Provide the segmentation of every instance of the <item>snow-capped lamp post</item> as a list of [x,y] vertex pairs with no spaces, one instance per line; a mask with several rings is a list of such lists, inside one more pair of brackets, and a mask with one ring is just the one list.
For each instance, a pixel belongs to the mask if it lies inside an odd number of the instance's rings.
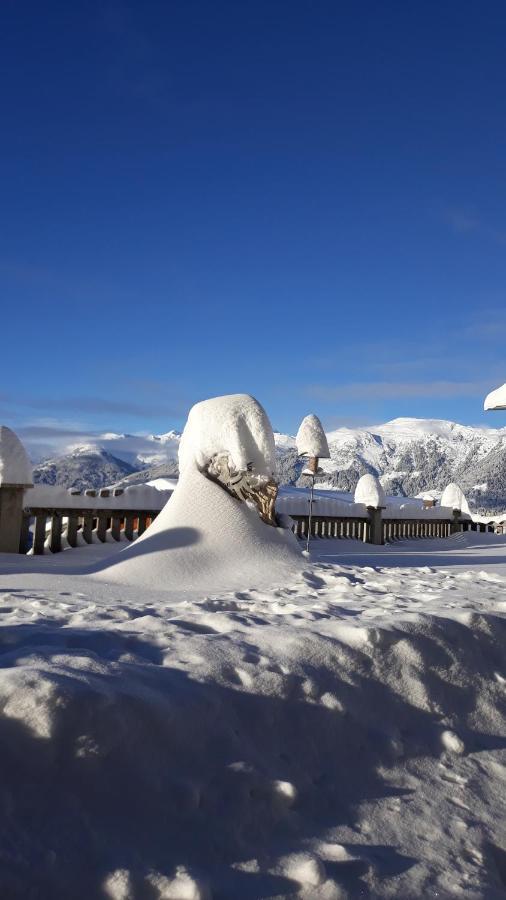
[[330,458],[330,454],[327,439],[320,420],[315,414],[309,414],[302,421],[296,436],[296,443],[298,455],[307,459],[307,464],[302,474],[311,477],[307,539],[306,544],[306,552],[309,552],[309,548],[312,523],[312,514],[314,499],[315,478],[324,472],[319,466],[319,458]]
[[384,544],[383,533],[382,512],[386,505],[386,498],[384,490],[378,478],[369,473],[363,475],[359,480],[356,487],[354,497],[354,502],[364,504],[367,508],[370,519],[371,534],[370,543],[380,545]]
[[23,519],[24,493],[27,488],[33,487],[32,470],[25,449],[16,434],[6,426],[0,426],[0,552],[15,553],[20,552]]

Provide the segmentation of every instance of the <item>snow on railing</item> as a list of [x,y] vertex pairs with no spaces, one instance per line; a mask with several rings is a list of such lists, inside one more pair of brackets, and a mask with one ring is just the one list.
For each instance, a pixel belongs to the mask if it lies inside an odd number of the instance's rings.
[[46,549],[54,553],[68,547],[107,541],[133,540],[142,534],[158,514],[172,494],[172,490],[160,490],[147,484],[134,485],[125,489],[108,489],[80,491],[42,484],[37,484],[25,494],[21,531],[19,542],[19,553],[43,554]]
[[[19,494],[20,515],[11,517],[9,528],[0,529],[0,551],[41,554],[98,542],[134,540],[144,532],[170,498],[172,490],[161,490],[146,484],[132,486],[126,489],[110,489],[78,491],[50,485],[39,484]],[[417,504],[408,502],[399,506],[391,505],[378,509],[319,492],[314,501],[311,536],[317,538],[346,538],[378,544],[411,538],[445,538],[462,530],[489,531],[496,529],[488,524],[475,522],[467,515],[445,507],[423,508]],[[308,495],[305,490],[281,489],[276,506],[276,513],[289,516],[293,521],[293,532],[301,539],[307,538],[309,524]],[[7,533],[8,544],[1,546],[3,530]]]

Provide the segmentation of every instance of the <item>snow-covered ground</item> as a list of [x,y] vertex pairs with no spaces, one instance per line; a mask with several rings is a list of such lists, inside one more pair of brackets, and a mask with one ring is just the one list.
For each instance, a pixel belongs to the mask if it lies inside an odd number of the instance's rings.
[[8,898],[178,900],[264,898],[504,898],[506,888],[506,537],[473,534],[375,548],[350,541],[314,541],[315,561],[279,588],[221,593],[149,590],[109,583],[86,572],[120,547],[94,545],[48,557],[0,556],[0,731],[0,896]]

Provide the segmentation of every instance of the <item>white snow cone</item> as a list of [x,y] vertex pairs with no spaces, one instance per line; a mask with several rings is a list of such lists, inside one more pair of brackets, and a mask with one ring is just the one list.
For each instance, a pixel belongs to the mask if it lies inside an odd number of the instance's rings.
[[12,485],[31,486],[33,482],[33,477],[32,468],[29,461],[24,447],[15,433],[5,425],[0,426],[0,485]]
[[239,394],[210,399],[196,404],[190,412],[181,440],[179,453],[180,478],[174,493],[154,522],[137,541],[112,558],[108,566],[96,574],[106,580],[167,590],[234,590],[285,583],[298,574],[304,562],[296,540],[290,531],[265,524],[253,502],[240,502],[239,497],[248,500],[256,485],[259,490],[275,481],[276,461],[272,428],[263,407],[252,396]]
[[378,478],[371,474],[364,474],[358,481],[355,491],[354,499],[355,503],[361,503],[369,507],[376,508],[386,508],[386,497],[382,486]]
[[450,483],[445,489],[441,497],[440,504],[441,507],[447,507],[453,510],[460,510],[462,513],[470,515],[470,509],[466,498],[460,486],[456,483]]
[[299,456],[303,456],[319,458],[330,458],[330,453],[326,436],[320,420],[315,414],[309,414],[302,421],[296,436],[296,445]]

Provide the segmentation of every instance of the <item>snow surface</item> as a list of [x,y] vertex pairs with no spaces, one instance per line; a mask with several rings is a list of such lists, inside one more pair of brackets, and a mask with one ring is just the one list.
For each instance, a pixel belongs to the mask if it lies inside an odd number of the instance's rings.
[[8,484],[11,485],[23,485],[27,486],[32,484],[32,469],[25,450],[21,442],[15,433],[6,426],[0,426],[0,485]]
[[188,590],[196,588],[209,590],[254,587],[283,581],[293,572],[301,568],[303,560],[296,540],[289,530],[266,525],[259,517],[258,511],[239,501],[196,469],[186,468],[170,500],[140,538],[121,552],[97,577],[114,582],[157,588]]
[[359,480],[356,487],[354,497],[355,503],[359,503],[375,508],[385,507],[387,506],[385,493],[378,478],[371,474],[364,474]]
[[484,410],[499,410],[506,409],[506,384],[504,384],[488,394],[485,399],[484,404]]
[[415,541],[389,547],[371,547],[352,541],[314,541],[322,556],[276,588],[226,591],[199,590],[183,595],[169,583],[162,590],[106,584],[84,574],[89,555],[112,550],[93,546],[39,559],[5,554],[0,559],[1,842],[0,896],[15,900],[28,897],[56,900],[198,898],[202,900],[338,900],[359,898],[447,898],[501,900],[506,891],[506,537],[472,534],[439,541]]
[[452,482],[444,490],[440,500],[441,506],[446,507],[460,511],[465,514],[470,514],[469,506],[465,496],[462,490],[458,484]]
[[298,454],[302,456],[322,458],[330,458],[330,453],[326,436],[320,420],[316,415],[310,414],[303,419],[296,436],[296,443]]
[[168,500],[173,492],[176,481],[171,482],[167,479],[158,479],[159,484],[147,483],[129,486],[121,493],[115,496],[112,491],[109,497],[99,496],[99,491],[94,492],[96,496],[82,492],[77,493],[71,489],[67,489],[59,485],[50,485],[42,483],[38,483],[32,488],[26,491],[24,498],[25,505],[34,508],[41,507],[56,508],[54,507],[89,509],[105,508],[109,509],[156,510],[161,509]]

